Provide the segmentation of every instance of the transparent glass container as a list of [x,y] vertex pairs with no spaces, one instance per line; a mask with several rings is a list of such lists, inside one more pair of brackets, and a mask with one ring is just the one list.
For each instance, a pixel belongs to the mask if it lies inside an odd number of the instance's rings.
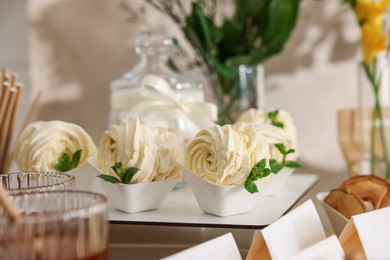
[[373,174],[390,179],[390,61],[388,56],[382,55],[378,55],[372,64],[365,65],[362,61],[358,66],[358,103],[357,107],[349,109],[343,109],[338,112],[339,136],[339,140],[342,151],[347,164],[348,170],[350,176],[359,175],[366,175]]
[[52,191],[50,192],[41,192],[23,193],[10,195],[11,200],[21,215],[18,219],[14,220],[9,217],[2,207],[0,207],[0,259],[54,259],[58,260],[63,259],[98,259],[104,260],[108,259],[109,230],[108,219],[108,206],[106,197],[100,194],[83,191]]
[[44,192],[58,190],[75,190],[76,181],[74,176],[63,173],[53,172],[14,172],[12,173],[6,173],[0,174],[0,188],[5,188],[11,193],[21,193],[40,192]]
[[362,157],[359,162],[359,167],[356,174],[375,174],[384,177],[390,178],[390,126],[390,61],[388,56],[384,54],[378,54],[373,64],[369,65],[360,64],[359,69],[359,105],[358,103],[359,112],[358,116],[361,138]]
[[[135,50],[141,59],[134,69],[124,75],[111,83],[111,95],[110,99],[111,109],[109,121],[109,126],[119,123],[120,119],[125,118],[129,118],[129,112],[138,104],[143,101],[143,97],[139,92],[140,82],[148,75],[153,75],[163,79],[167,82],[175,93],[175,98],[180,101],[185,101],[189,99],[193,102],[202,102],[205,100],[204,85],[202,81],[186,75],[177,73],[170,69],[167,64],[171,56],[175,50],[175,44],[173,38],[165,34],[158,34],[146,32],[141,34],[136,38],[135,45]],[[155,110],[145,113],[137,115],[142,122],[151,126],[166,127],[177,134],[177,140],[180,142],[186,142],[189,137],[199,130],[178,111],[173,110],[163,113],[157,108]]]

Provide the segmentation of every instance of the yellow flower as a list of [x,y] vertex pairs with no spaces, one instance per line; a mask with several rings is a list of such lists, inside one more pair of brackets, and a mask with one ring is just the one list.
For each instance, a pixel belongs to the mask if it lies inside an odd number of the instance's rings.
[[362,26],[362,44],[364,55],[364,62],[367,64],[371,63],[378,53],[386,50],[389,36],[384,32],[383,32],[381,23],[377,22],[365,22]]
[[384,14],[387,10],[390,3],[390,0],[357,0],[354,9],[356,15],[359,21],[362,31],[362,44],[364,55],[364,63],[371,63],[378,53],[386,50],[388,42],[388,38],[387,32],[383,32],[383,20]]
[[375,19],[379,14],[380,16],[385,13],[390,2],[390,0],[357,0],[355,7],[355,13],[359,21],[365,20],[364,21]]

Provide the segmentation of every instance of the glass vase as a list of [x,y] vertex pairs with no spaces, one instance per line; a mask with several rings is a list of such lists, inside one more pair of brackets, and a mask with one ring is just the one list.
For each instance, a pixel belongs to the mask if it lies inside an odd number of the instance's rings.
[[340,139],[344,154],[347,160],[350,175],[364,175],[373,174],[390,179],[390,149],[390,65],[388,56],[378,56],[372,64],[368,65],[360,62],[358,70],[358,105],[356,109],[345,111],[339,113]]
[[[215,102],[218,106],[219,112],[219,124],[223,125],[230,123],[234,123],[241,113],[251,108],[264,108],[264,70],[262,64],[252,65],[248,65],[242,64],[237,67],[235,75],[231,78],[227,78],[211,73],[211,85],[214,89],[213,90]],[[213,86],[219,86],[218,90]],[[213,76],[216,82],[213,82]]]
[[361,124],[360,125],[363,136],[363,148],[364,154],[363,159],[360,165],[359,173],[364,174],[376,174],[390,179],[390,164],[389,149],[390,145],[389,141],[390,135],[389,113],[390,99],[390,68],[389,57],[384,55],[379,55],[372,65],[366,65],[362,63],[359,70],[359,103]]

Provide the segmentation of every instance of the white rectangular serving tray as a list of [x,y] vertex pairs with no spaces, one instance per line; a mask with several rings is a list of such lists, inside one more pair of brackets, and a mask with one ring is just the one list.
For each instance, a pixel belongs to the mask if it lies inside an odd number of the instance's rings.
[[243,214],[225,217],[220,217],[205,213],[200,210],[191,189],[188,184],[184,183],[181,187],[173,189],[163,202],[158,209],[149,211],[129,214],[111,208],[109,214],[109,219],[110,223],[117,224],[175,226],[229,228],[252,229],[261,229],[274,222],[287,212],[318,180],[318,175],[307,173],[293,173],[286,182],[286,183],[278,194],[273,196],[264,196],[258,203],[253,211]]

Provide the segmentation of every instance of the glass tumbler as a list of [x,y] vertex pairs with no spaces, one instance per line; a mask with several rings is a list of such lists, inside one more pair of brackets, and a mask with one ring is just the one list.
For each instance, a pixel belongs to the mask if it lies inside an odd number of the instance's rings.
[[44,192],[58,190],[74,190],[75,188],[76,181],[74,176],[68,174],[56,172],[15,172],[13,173],[6,173],[0,174],[0,188],[6,188],[10,193],[21,192],[27,193],[35,191]]
[[0,259],[86,259],[90,260],[95,259],[108,259],[108,238],[107,201],[106,197],[100,194],[84,191],[51,191],[47,192],[18,193],[9,196],[22,216],[16,219],[11,219],[4,210],[0,206]]

